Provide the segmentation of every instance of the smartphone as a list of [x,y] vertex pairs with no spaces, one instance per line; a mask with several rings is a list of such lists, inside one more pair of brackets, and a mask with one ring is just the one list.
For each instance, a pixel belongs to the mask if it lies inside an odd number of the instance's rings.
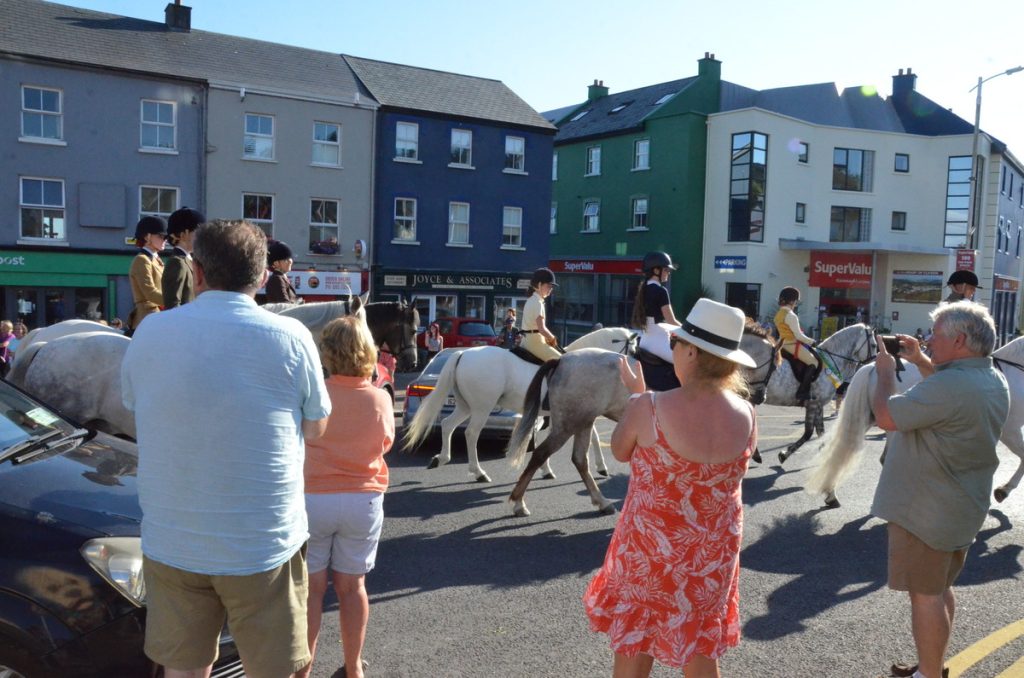
[[880,338],[883,342],[888,353],[895,356],[900,352],[900,343],[898,337],[890,335],[880,335]]

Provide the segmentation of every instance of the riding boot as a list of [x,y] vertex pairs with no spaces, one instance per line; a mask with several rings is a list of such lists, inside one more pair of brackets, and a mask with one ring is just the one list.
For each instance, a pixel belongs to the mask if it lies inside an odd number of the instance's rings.
[[814,368],[808,367],[804,372],[796,394],[796,398],[799,403],[803,403],[810,399],[810,391],[815,379],[816,370]]

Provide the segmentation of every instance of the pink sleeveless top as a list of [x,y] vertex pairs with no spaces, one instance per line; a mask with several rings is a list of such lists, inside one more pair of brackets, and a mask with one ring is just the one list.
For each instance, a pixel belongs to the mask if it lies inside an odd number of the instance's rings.
[[631,475],[626,500],[602,565],[585,592],[584,603],[592,630],[608,633],[612,650],[630,657],[645,652],[668,666],[683,667],[696,654],[717,658],[740,641],[738,580],[742,525],[741,481],[756,443],[756,421],[744,452],[733,461],[706,465],[681,458],[671,451],[658,421],[656,401],[652,394],[656,440],[651,447],[636,446],[631,461]]

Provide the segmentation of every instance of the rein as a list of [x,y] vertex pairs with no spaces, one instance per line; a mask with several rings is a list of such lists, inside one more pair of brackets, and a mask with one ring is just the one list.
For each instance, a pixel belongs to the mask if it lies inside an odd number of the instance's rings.
[[[820,345],[814,348],[828,355],[834,359],[841,359],[853,363],[859,367],[871,362],[875,358],[877,351],[872,352],[870,342],[871,336],[870,329],[866,325],[864,331],[865,335],[863,341],[856,346],[853,350],[853,355],[844,355],[833,352]],[[859,359],[855,356],[864,345],[868,345],[868,356],[864,359]]]
[[625,339],[612,339],[611,344],[622,343],[623,347],[616,352],[619,354],[635,357],[636,352],[636,348],[638,345],[639,333],[632,333]]
[[993,363],[999,371],[1003,371],[1003,365],[1008,366],[1024,372],[1024,365],[1019,363],[1004,359],[992,356]]
[[776,359],[781,348],[778,344],[772,343],[772,350],[770,355],[765,362],[755,365],[754,372],[767,366],[767,372],[765,377],[760,380],[747,382],[748,386],[764,386],[766,387],[777,367]]

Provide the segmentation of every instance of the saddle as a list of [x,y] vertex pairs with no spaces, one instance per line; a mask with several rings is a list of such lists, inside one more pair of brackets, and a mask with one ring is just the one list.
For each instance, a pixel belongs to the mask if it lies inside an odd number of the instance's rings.
[[681,385],[674,372],[673,364],[659,357],[648,351],[638,347],[635,351],[634,356],[639,362],[647,387],[653,391],[660,392],[677,388]]
[[544,365],[546,361],[539,358],[527,350],[520,346],[516,346],[508,350],[516,356],[532,364],[540,366]]
[[807,371],[813,371],[813,375],[812,382],[818,378],[823,368],[823,364],[820,358],[819,358],[815,367],[806,364],[790,354],[786,351],[782,351],[782,355],[789,363],[798,384],[803,381]]

